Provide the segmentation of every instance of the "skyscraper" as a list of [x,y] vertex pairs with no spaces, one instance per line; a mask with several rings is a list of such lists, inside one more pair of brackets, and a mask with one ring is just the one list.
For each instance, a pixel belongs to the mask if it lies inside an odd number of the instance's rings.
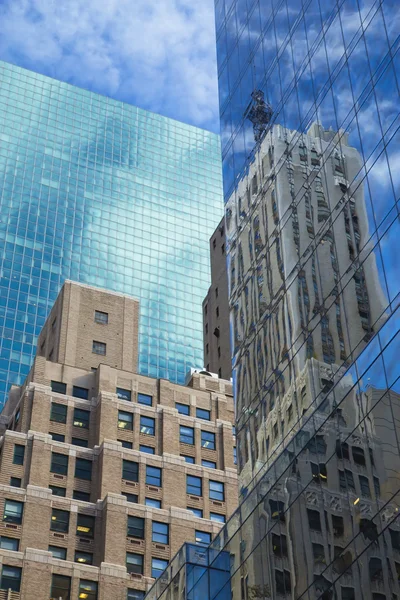
[[0,66],[0,243],[2,247],[0,269],[0,404],[11,383],[21,384],[32,363],[36,338],[64,280],[68,278],[132,295],[140,300],[139,371],[143,374],[183,382],[190,366],[203,367],[201,304],[209,285],[208,241],[223,213],[220,167],[220,143],[217,135],[66,84],[2,62]]
[[[396,254],[400,230],[397,201],[399,197],[399,67],[398,63],[400,7],[394,2],[297,0],[215,0],[226,228],[233,354],[233,374],[237,413],[238,458],[242,503],[212,544],[213,567],[224,554],[230,553],[230,581],[223,575],[215,578],[207,597],[251,600],[273,598],[364,600],[381,600],[400,597],[400,458],[399,429],[400,374],[399,362],[400,270]],[[171,584],[158,587],[157,598],[170,598],[174,589],[174,572],[169,570],[163,579]],[[194,587],[186,591],[188,598],[194,596]]]

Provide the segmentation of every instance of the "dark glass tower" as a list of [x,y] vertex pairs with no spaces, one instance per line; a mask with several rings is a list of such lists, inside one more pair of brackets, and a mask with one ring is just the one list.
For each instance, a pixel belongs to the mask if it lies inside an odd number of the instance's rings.
[[209,284],[208,240],[220,220],[223,210],[220,165],[220,143],[217,135],[66,84],[5,63],[0,64],[0,406],[10,383],[21,384],[30,368],[38,334],[64,280],[69,279],[132,295],[140,300],[140,328],[139,371],[143,374],[182,383],[190,366],[202,367],[202,301]]
[[[216,17],[225,210],[230,296],[231,334],[237,414],[238,459],[243,503],[213,544],[217,557],[220,550],[231,552],[231,586],[234,599],[303,598],[383,600],[399,598],[400,552],[400,452],[399,437],[400,411],[399,320],[400,264],[396,257],[400,236],[398,208],[400,119],[399,84],[399,31],[400,7],[395,2],[304,0],[216,0]],[[211,595],[215,599],[225,583]]]

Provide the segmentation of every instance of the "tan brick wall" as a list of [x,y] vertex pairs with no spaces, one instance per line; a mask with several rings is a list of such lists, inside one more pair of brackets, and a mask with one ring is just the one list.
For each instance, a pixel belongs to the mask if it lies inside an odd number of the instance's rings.
[[[222,525],[209,519],[211,511],[229,517],[237,505],[237,477],[233,459],[234,438],[232,432],[234,409],[231,383],[195,374],[187,387],[135,374],[137,354],[138,303],[126,297],[67,282],[47,321],[38,342],[44,343],[43,356],[38,355],[26,383],[20,389],[14,388],[0,418],[0,535],[20,539],[19,552],[0,550],[0,562],[23,567],[20,599],[49,598],[53,573],[71,577],[71,598],[78,598],[79,580],[86,579],[99,582],[99,600],[126,600],[127,587],[145,590],[151,585],[151,557],[170,560],[185,541],[195,542],[195,530],[205,531],[215,535]],[[6,523],[3,518],[5,499],[24,502],[23,525]],[[127,515],[142,517],[145,521],[145,540],[138,540],[127,537]],[[144,558],[144,576],[129,575],[126,569],[126,551],[142,554]],[[90,540],[76,530],[78,513],[95,517],[95,537]],[[69,512],[69,531],[65,533],[51,531],[53,508]],[[170,539],[167,546],[152,541],[152,521],[168,523]],[[107,359],[93,364],[92,339],[102,341],[100,333],[106,331]],[[194,475],[202,479],[203,495],[199,498],[186,495],[186,475]],[[90,481],[75,476],[75,465],[79,457],[92,462],[92,477]],[[209,499],[209,479],[224,483],[225,497],[224,502],[215,502]],[[68,456],[68,471],[66,475],[51,472],[52,453]],[[139,464],[139,482],[123,480],[123,459]],[[146,481],[146,465],[162,469],[162,486],[149,485]],[[193,427],[196,442],[190,446],[179,441],[179,425]],[[140,432],[140,416],[152,417],[155,423],[155,436]],[[133,415],[133,430],[118,428],[119,410]],[[216,449],[202,448],[201,430],[215,433]],[[93,553],[93,566],[74,562],[76,550]],[[66,408],[65,423],[52,419],[50,410],[55,403]],[[79,410],[87,411],[90,425],[86,428],[74,425],[74,415]],[[100,325],[94,322],[94,308],[109,313],[109,325]],[[66,561],[54,559],[48,551],[49,545],[66,549]],[[14,462],[15,444],[26,446],[23,466]],[[88,400],[74,397],[74,385],[88,389]],[[52,392],[51,381],[66,383],[66,394]],[[131,401],[119,399],[116,392],[118,387],[131,392]],[[197,418],[196,408],[210,410],[210,421]],[[152,407],[137,401],[140,393],[152,396]],[[190,411],[189,417],[178,413],[176,403],[186,404]],[[145,506],[146,498],[160,500],[161,509]],[[88,493],[90,502],[73,499],[74,492]],[[65,498],[52,493],[49,485],[65,489]],[[201,460],[215,461],[217,469],[202,467]],[[129,502],[122,492],[137,495],[139,503]],[[203,518],[194,517],[190,507],[204,510]],[[21,488],[11,486],[11,478],[21,479]],[[154,448],[154,455],[140,450],[141,445]],[[192,456],[196,464],[188,464],[181,455]],[[87,449],[71,442],[76,440],[87,441]],[[51,435],[64,436],[64,441],[55,441]],[[53,347],[52,360],[45,360]],[[56,363],[55,354],[64,359]]]

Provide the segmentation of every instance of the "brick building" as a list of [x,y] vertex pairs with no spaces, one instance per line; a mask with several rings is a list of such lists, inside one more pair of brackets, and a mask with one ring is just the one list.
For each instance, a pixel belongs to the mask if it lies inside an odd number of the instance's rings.
[[139,600],[185,541],[208,543],[237,506],[237,478],[234,453],[232,386],[230,382],[195,373],[186,387],[136,374],[139,304],[129,297],[66,281],[39,337],[37,357],[24,385],[12,388],[0,418],[0,522],[1,600],[8,598],[26,600],[33,598],[104,600]]

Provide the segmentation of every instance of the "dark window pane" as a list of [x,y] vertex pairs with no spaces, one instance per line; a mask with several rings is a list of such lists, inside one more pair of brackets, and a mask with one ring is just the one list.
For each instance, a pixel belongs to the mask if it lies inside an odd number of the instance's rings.
[[77,519],[77,523],[76,534],[82,537],[86,537],[93,538],[94,534],[95,522],[95,517],[90,515],[78,514]]
[[77,427],[88,429],[89,428],[90,420],[90,412],[82,409],[75,408],[74,411],[73,425]]
[[70,513],[67,511],[56,509],[52,509],[52,512],[50,528],[53,531],[64,533],[68,533],[69,525],[69,519]]
[[127,401],[131,401],[131,390],[129,390],[121,388],[117,388],[116,391],[118,399],[124,400]]
[[67,415],[68,407],[65,405],[56,403],[52,403],[51,406],[50,420],[53,421],[66,424],[67,420]]
[[199,418],[210,421],[209,420],[211,419],[211,412],[208,410],[200,408],[196,408],[196,417]]
[[138,503],[138,495],[126,492],[122,492],[122,496],[123,494],[126,498],[128,502],[134,503]]
[[62,560],[66,560],[67,556],[67,549],[65,548],[53,546],[49,546],[48,550],[52,553],[52,555],[54,558]]
[[128,573],[143,574],[143,555],[139,554],[131,553],[128,552],[126,555],[126,566]]
[[75,397],[87,400],[89,395],[89,389],[78,386],[73,386],[73,390],[72,395]]
[[93,565],[93,554],[88,552],[76,551],[74,561],[83,564]]
[[53,495],[63,497],[67,496],[66,495],[66,488],[55,486],[51,486],[50,484],[49,488],[51,489]]
[[50,434],[53,440],[55,441],[64,443],[65,441],[65,435],[54,433],[50,432]]
[[83,598],[86,600],[97,600],[98,596],[98,586],[97,582],[92,581],[88,580],[80,580],[79,589],[79,593],[78,598]]
[[52,392],[54,392],[66,395],[66,387],[67,387],[65,383],[55,381],[51,381],[51,388]]
[[101,324],[108,324],[108,313],[100,311],[95,310],[95,315],[94,319],[96,323]]
[[123,459],[123,463],[122,478],[129,481],[138,482],[139,468],[139,467],[138,463],[132,461],[124,460]]
[[73,493],[73,499],[88,502],[90,502],[90,493],[84,492],[78,490],[74,490]]
[[0,539],[0,548],[12,551],[18,551],[19,549],[19,540],[17,539],[1,536]]
[[5,503],[3,516],[3,520],[9,523],[20,524],[22,523],[23,509],[23,503],[18,501],[10,500],[5,500]]
[[71,577],[53,574],[52,577],[52,583],[51,590],[50,594],[52,598],[59,600],[60,598],[63,600],[70,600],[71,584]]
[[76,446],[87,448],[88,446],[88,440],[73,437],[71,441],[72,444]]
[[22,570],[20,567],[16,567],[7,565],[3,565],[2,567],[0,588],[3,590],[8,590],[10,589],[16,592],[20,591],[21,578]]
[[10,484],[11,486],[20,488],[21,486],[22,482],[21,478],[14,477],[10,477]]
[[118,428],[120,429],[129,430],[133,430],[133,413],[131,413],[123,411],[119,411],[118,414]]
[[75,478],[87,480],[91,481],[92,475],[92,461],[80,458],[76,458],[75,469]]
[[57,474],[66,475],[68,474],[68,462],[69,458],[68,455],[61,454],[57,453],[52,453],[51,458],[51,464],[50,471]]
[[128,516],[127,527],[127,536],[140,539],[144,539],[144,534],[145,522],[143,518],[132,516]]
[[138,403],[143,404],[148,406],[152,406],[152,396],[147,394],[139,393],[138,392],[137,399]]

